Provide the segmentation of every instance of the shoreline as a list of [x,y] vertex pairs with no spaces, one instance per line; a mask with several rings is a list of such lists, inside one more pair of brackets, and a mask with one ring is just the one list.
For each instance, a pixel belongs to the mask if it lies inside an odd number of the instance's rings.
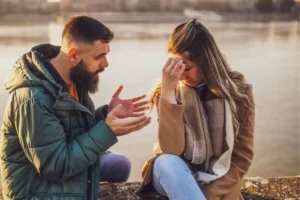
[[53,22],[63,23],[71,17],[77,15],[84,14],[95,18],[105,23],[178,23],[186,21],[195,18],[201,21],[206,22],[222,22],[226,23],[231,22],[286,22],[295,20],[300,22],[300,17],[294,17],[290,14],[272,13],[264,14],[266,13],[246,12],[224,13],[219,12],[207,11],[196,11],[189,10],[182,12],[114,12],[76,12],[48,14],[49,15],[41,14],[7,14],[0,17],[0,25],[7,25],[12,24],[17,25],[42,24],[48,22],[55,21]]
[[[58,41],[63,27],[63,23],[59,23],[52,21],[46,21],[41,23],[22,24],[20,25],[11,23],[9,24],[0,24],[0,43],[7,45],[14,43],[20,43],[54,41]],[[204,22],[205,25],[212,31],[219,35],[220,39],[226,37],[226,33],[233,31],[244,35],[251,31],[255,31],[262,36],[268,34],[272,29],[274,34],[282,34],[281,28],[285,29],[286,34],[295,34],[300,36],[300,23],[297,21],[289,21],[283,22],[273,21],[271,22],[247,22],[249,23],[241,22]],[[170,33],[177,24],[177,22],[157,23],[128,23],[104,22],[115,34],[117,40],[128,40],[135,39],[142,40],[165,39],[170,37]]]

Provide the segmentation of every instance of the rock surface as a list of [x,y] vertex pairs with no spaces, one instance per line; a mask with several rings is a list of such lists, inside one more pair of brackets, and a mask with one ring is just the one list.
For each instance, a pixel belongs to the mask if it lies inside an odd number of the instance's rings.
[[[242,192],[245,200],[273,200],[277,199],[290,200],[300,200],[300,175],[295,177],[289,177],[267,178],[262,178],[258,177],[250,178],[245,178],[243,185]],[[158,195],[150,198],[141,198],[135,195],[134,191],[138,188],[139,184],[138,182],[132,182],[128,183],[117,184],[107,183],[101,183],[99,187],[100,189],[100,200],[131,200],[152,199],[163,200],[168,199],[162,197]]]
[[[300,176],[295,176],[293,177],[264,178],[257,177],[249,178],[245,178],[243,185],[242,192],[245,200],[275,200],[279,199],[286,200],[300,200]],[[149,198],[141,198],[135,195],[135,190],[139,187],[139,182],[130,182],[126,183],[100,183],[99,188],[100,200],[144,200],[148,199],[157,200],[167,200],[167,198],[162,197],[159,195],[155,195]],[[2,200],[2,189],[0,199]]]

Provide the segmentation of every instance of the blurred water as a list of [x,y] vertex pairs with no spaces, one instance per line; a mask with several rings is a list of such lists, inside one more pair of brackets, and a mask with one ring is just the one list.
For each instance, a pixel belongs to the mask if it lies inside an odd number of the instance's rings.
[[[299,25],[295,21],[285,23],[212,23],[206,24],[214,36],[221,50],[226,56],[231,67],[243,73],[253,86],[256,104],[255,155],[251,168],[247,176],[280,176],[299,175],[299,145],[300,139],[299,134],[299,69],[300,65],[299,38]],[[108,57],[110,64],[109,68],[101,75],[100,91],[92,97],[96,105],[102,105],[108,103],[112,95],[119,85],[124,84],[124,89],[120,97],[127,98],[149,92],[159,80],[161,69],[167,58],[167,37],[177,24],[106,24],[115,32],[116,38],[111,44],[111,51]],[[12,65],[19,56],[28,51],[33,46],[40,43],[50,42],[56,44],[60,44],[61,25],[51,24],[18,27],[0,27],[0,45],[1,67],[0,79],[3,82]],[[141,180],[141,167],[146,160],[153,155],[152,150],[153,143],[157,141],[157,128],[156,113],[149,114],[153,117],[151,124],[144,129],[127,136],[120,137],[118,143],[109,150],[122,153],[132,160],[132,173],[129,180]],[[2,118],[8,95],[3,86],[0,89],[1,101],[0,99],[0,121]]]

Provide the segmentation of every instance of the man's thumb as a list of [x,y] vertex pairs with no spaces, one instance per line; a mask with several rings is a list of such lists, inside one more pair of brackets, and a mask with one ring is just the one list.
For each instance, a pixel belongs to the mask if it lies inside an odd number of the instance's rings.
[[110,116],[114,118],[114,116],[115,118],[118,112],[122,106],[120,103],[119,105],[118,105],[112,109],[110,113],[109,114]]

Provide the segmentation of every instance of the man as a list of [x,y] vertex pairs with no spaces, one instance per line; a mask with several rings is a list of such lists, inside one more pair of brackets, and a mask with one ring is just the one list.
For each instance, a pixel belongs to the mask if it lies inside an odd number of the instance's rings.
[[[4,199],[70,199],[74,200],[85,199],[98,199],[98,181],[126,181],[129,174],[130,164],[126,158],[117,154],[107,153],[107,149],[117,142],[117,136],[121,136],[143,128],[150,123],[150,118],[145,116],[143,112],[147,108],[146,101],[140,102],[146,95],[122,101],[119,97],[122,87],[118,89],[109,105],[106,105],[95,110],[94,105],[88,93],[94,93],[98,90],[99,73],[104,71],[108,64],[106,57],[110,50],[109,43],[113,38],[113,33],[99,21],[86,16],[79,16],[70,19],[64,27],[62,38],[62,47],[57,47],[46,44],[35,47],[28,53],[22,56],[15,64],[5,85],[7,90],[11,93],[5,112],[1,130],[2,134],[1,147],[1,170],[3,194]],[[101,154],[101,159],[99,167],[99,158]]]

